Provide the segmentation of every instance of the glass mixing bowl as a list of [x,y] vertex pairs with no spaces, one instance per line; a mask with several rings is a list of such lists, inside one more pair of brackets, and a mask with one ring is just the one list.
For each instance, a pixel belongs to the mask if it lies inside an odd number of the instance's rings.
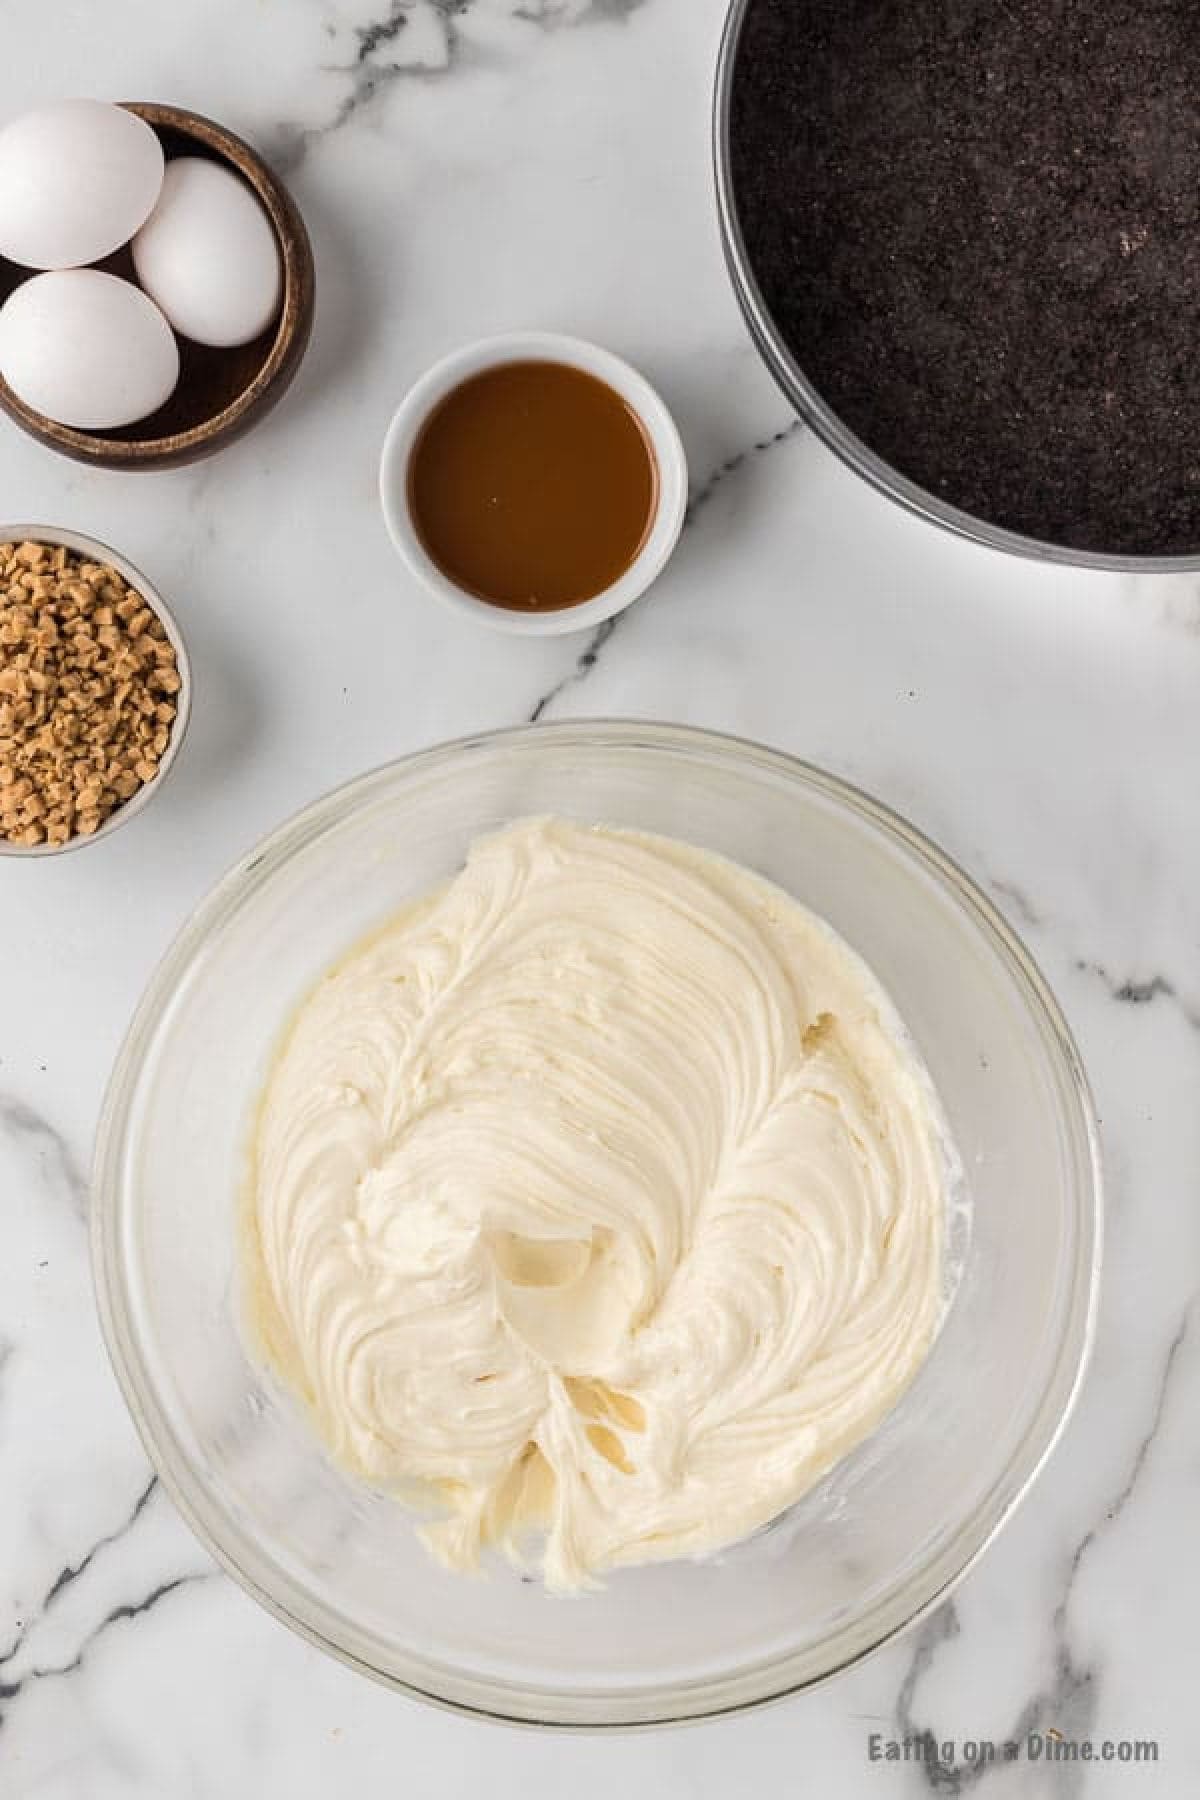
[[[968,878],[907,824],[833,777],[755,745],[662,725],[568,723],[485,736],[424,752],[361,778],[302,812],[232,871],[198,909],[151,982],[115,1068],[100,1127],[94,1197],[94,1256],[101,1316],[118,1377],[152,1459],[181,1512],[224,1567],[280,1619],[355,1667],[412,1692],[478,1714],[559,1726],[628,1726],[718,1714],[798,1689],[848,1665],[923,1615],[971,1565],[1026,1491],[1061,1430],[1081,1377],[1094,1315],[1101,1219],[1095,1123],[1080,1063],[1056,1004],[1021,945]],[[825,917],[870,964],[897,1004],[937,1085],[969,1182],[974,1216],[958,1291],[928,1363],[885,1423],[777,1524],[711,1561],[618,1571],[596,1595],[556,1599],[497,1560],[483,1578],[450,1574],[428,1558],[401,1506],[359,1484],[328,1461],[301,1411],[246,1351],[238,1317],[234,1224],[253,1108],[284,1021],[315,978],[375,924],[458,869],[473,837],[535,812],[665,832],[757,869]]]

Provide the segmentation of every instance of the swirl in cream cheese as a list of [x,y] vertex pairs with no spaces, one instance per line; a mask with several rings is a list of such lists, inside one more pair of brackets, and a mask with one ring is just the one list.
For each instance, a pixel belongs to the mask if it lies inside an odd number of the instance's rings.
[[450,1566],[469,1569],[492,1543],[519,1561],[538,1552],[547,1585],[571,1590],[613,1566],[704,1554],[735,1541],[787,1508],[881,1420],[922,1364],[939,1320],[947,1173],[932,1090],[874,978],[827,926],[779,890],[734,864],[671,840],[537,819],[476,843],[460,875],[353,953],[304,1002],[266,1086],[255,1145],[249,1251],[258,1324],[271,1361],[304,1397],[331,1452],[371,1482],[438,1511],[425,1539]]

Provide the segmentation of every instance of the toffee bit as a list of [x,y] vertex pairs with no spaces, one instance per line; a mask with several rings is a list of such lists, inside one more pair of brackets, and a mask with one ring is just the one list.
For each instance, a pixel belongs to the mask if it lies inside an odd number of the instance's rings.
[[178,711],[174,697],[181,687],[174,651],[156,614],[117,572],[55,545],[0,542],[0,836],[19,846],[63,845],[74,835],[89,836],[157,774]]

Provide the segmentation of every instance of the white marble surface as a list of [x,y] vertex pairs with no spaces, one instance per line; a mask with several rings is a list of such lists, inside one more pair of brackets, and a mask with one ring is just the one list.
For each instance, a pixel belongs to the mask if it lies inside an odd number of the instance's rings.
[[[72,525],[120,545],[174,601],[195,657],[196,713],[186,754],[164,798],[113,840],[73,857],[0,870],[0,1797],[45,1800],[305,1800],[328,1793],[608,1797],[830,1794],[1187,1795],[1200,1783],[1195,1716],[1200,1252],[1200,959],[1197,954],[1200,580],[1125,579],[1025,566],[950,540],[873,497],[789,419],[743,330],[721,265],[708,166],[709,94],[722,0],[396,0],[106,0],[6,0],[0,116],[48,92],[172,99],[222,117],[286,167],[316,243],[320,301],[313,349],[293,392],[265,426],[210,465],[155,477],[85,472],[1,430],[2,513]],[[591,713],[675,718],[752,735],[845,773],[909,815],[986,884],[1040,958],[1078,1033],[1103,1115],[1110,1184],[1107,1275],[1093,1372],[1066,1438],[1024,1509],[952,1601],[915,1634],[817,1693],[741,1719],[652,1736],[575,1740],[466,1723],[372,1686],[293,1638],[213,1569],[154,1482],[108,1370],[93,1313],[84,1226],[90,1141],[107,1068],[148,970],[194,901],[257,835],[318,791],[393,754],[476,728]],[[373,495],[377,451],[392,405],[423,364],[462,338],[525,324],[592,334],[642,364],[676,408],[695,475],[693,512],[671,569],[648,599],[598,640],[505,641],[442,615],[407,580],[386,542]],[[1017,1727],[1160,1741],[1155,1768],[999,1766],[986,1773],[869,1764],[869,1732],[1008,1737]]]

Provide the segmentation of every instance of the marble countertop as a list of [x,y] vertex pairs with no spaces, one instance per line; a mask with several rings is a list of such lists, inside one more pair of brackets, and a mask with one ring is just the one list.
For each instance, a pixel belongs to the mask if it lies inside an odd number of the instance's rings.
[[[1200,578],[1124,578],[1022,564],[953,540],[875,497],[797,426],[754,355],[722,269],[709,171],[709,96],[723,0],[311,0],[7,1],[0,117],[45,93],[169,99],[220,117],[271,155],[289,178],[315,241],[320,289],[314,345],[294,389],[267,424],[208,465],[155,476],[88,472],[0,430],[2,512],[77,527],[123,548],[175,605],[195,660],[195,720],[169,794],[113,839],[70,858],[0,867],[0,1792],[4,1800],[311,1800],[332,1792],[388,1794],[707,1800],[732,1794],[1182,1796],[1200,1784],[1194,1701],[1200,1375],[1200,997],[1199,918]],[[373,1686],[289,1635],[215,1569],[161,1493],[119,1399],[93,1315],[85,1229],[89,1149],[106,1072],[145,978],[177,926],[221,871],[281,816],[352,773],[434,740],[521,720],[609,714],[686,720],[759,738],[845,774],[913,819],[986,886],[1040,959],[1079,1037],[1103,1118],[1109,1185],[1107,1273],[1092,1373],[1062,1444],[1021,1512],[955,1596],[910,1636],[819,1691],[749,1716],[682,1731],[578,1740],[463,1722]],[[507,640],[445,615],[412,586],[387,543],[374,497],[377,453],[391,409],[422,367],[463,338],[525,325],[593,335],[643,366],[677,413],[694,475],[689,521],[670,570],[643,604],[588,639]],[[1053,1726],[1069,1737],[1157,1740],[1156,1765],[966,1766],[961,1742]],[[871,1762],[868,1740],[928,1730],[956,1747],[946,1766]]]

